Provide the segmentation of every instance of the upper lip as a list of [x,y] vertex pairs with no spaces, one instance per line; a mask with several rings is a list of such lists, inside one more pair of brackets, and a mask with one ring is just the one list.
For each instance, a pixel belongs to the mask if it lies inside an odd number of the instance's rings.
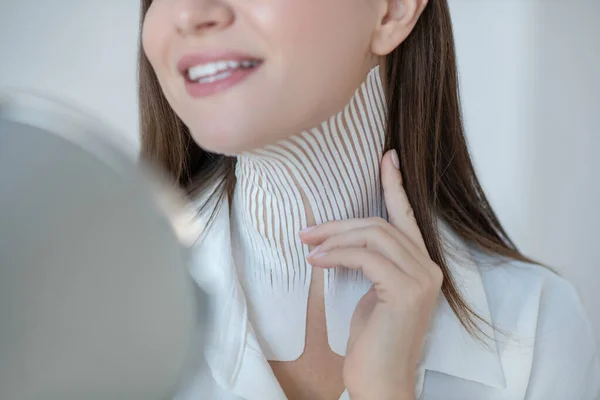
[[177,68],[183,75],[192,67],[197,65],[220,61],[237,61],[239,62],[247,60],[255,60],[262,61],[261,59],[246,53],[231,51],[214,51],[210,52],[206,52],[202,53],[190,54],[183,56],[177,64]]

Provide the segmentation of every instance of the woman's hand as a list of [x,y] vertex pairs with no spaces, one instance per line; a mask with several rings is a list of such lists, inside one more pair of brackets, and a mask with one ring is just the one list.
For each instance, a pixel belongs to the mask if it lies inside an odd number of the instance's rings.
[[390,223],[380,218],[358,219],[328,222],[302,231],[300,235],[303,243],[316,246],[307,259],[314,267],[327,268],[342,266],[350,269],[361,270],[373,283],[371,290],[360,300],[353,315],[343,374],[345,385],[352,399],[368,400],[415,399],[415,375],[425,335],[436,304],[443,278],[441,270],[430,258],[402,184],[396,151],[390,151],[382,159],[381,176]]

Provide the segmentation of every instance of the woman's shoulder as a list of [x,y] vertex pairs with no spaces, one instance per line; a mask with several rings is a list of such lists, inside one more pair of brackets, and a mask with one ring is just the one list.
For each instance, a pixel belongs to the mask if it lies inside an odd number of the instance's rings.
[[547,314],[557,316],[563,313],[567,313],[574,317],[587,319],[578,291],[570,281],[551,268],[547,266],[515,260],[507,260],[498,259],[494,261],[484,260],[477,263],[491,308],[500,311],[502,307],[508,307],[508,299],[513,299],[512,303],[516,306],[527,303],[527,299],[538,298],[539,302],[539,310],[538,317]]
[[531,326],[529,337],[518,337],[516,342],[520,344],[527,343],[532,345],[530,377],[527,391],[529,399],[595,399],[600,389],[600,364],[598,358],[596,340],[588,317],[575,286],[565,278],[551,269],[541,265],[512,260],[507,260],[494,263],[481,263],[479,267],[484,285],[494,326],[501,332],[505,332],[508,336],[498,335],[499,349],[500,353],[513,351],[515,341],[511,334],[522,331],[521,327],[527,325]]
[[[535,318],[539,321],[548,323],[552,321],[559,326],[567,322],[589,325],[588,318],[581,301],[578,291],[570,281],[551,268],[541,265],[515,260],[491,259],[478,259],[478,266],[484,286],[491,313],[495,320],[503,320],[510,316],[514,323],[523,318],[526,311],[530,313],[529,318]],[[536,312],[531,314],[531,306],[535,306]],[[539,322],[537,328],[544,327]]]

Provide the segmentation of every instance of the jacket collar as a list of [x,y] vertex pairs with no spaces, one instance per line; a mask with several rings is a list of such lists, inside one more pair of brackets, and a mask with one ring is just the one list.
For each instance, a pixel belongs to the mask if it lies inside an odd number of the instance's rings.
[[[209,230],[202,230],[206,225],[206,220],[196,219],[194,225],[199,228],[198,233],[203,232],[202,239],[193,247],[190,271],[193,279],[210,294],[211,327],[205,347],[205,357],[215,380],[222,386],[245,398],[261,398],[255,394],[249,395],[250,388],[238,383],[249,379],[239,379],[240,372],[252,370],[255,377],[262,374],[256,370],[263,370],[266,383],[278,384],[267,362],[251,366],[243,365],[250,332],[245,299],[234,266],[231,247],[229,209],[227,202],[222,203]],[[506,388],[506,383],[493,329],[482,323],[478,324],[484,335],[479,340],[468,333],[457,318],[444,296],[440,296],[439,303],[424,344],[416,389],[418,397],[423,389],[425,371],[435,371],[459,378],[476,382],[495,388]],[[442,224],[442,236],[448,245],[448,263],[452,274],[462,294],[469,305],[484,321],[493,322],[481,274],[473,254],[463,242]],[[450,252],[450,247],[459,250]]]
[[[433,371],[483,384],[495,388],[505,388],[506,384],[500,356],[498,351],[495,331],[488,325],[475,320],[482,334],[473,337],[463,326],[451,308],[444,296],[440,295],[438,307],[433,317],[423,348],[420,379],[417,383],[417,392],[419,396],[423,388],[423,381],[424,370]],[[441,223],[441,232],[446,249],[446,257],[450,271],[463,297],[472,310],[485,321],[493,323],[490,309],[480,270],[472,250],[457,236],[445,224]]]

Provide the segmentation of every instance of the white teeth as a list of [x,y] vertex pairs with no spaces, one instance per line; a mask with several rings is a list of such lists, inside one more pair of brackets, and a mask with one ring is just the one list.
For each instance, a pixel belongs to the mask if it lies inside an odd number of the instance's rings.
[[211,76],[204,78],[198,79],[198,83],[210,83],[214,82],[228,78],[231,74],[230,70],[216,75]]
[[[240,62],[229,60],[224,60],[222,61],[212,62],[191,67],[188,71],[188,78],[193,81],[198,81],[202,83],[207,82],[207,83],[221,79],[222,73],[224,71],[228,71],[240,68],[240,67],[245,68],[255,67],[259,62],[247,60]],[[228,77],[232,72],[227,72]]]

